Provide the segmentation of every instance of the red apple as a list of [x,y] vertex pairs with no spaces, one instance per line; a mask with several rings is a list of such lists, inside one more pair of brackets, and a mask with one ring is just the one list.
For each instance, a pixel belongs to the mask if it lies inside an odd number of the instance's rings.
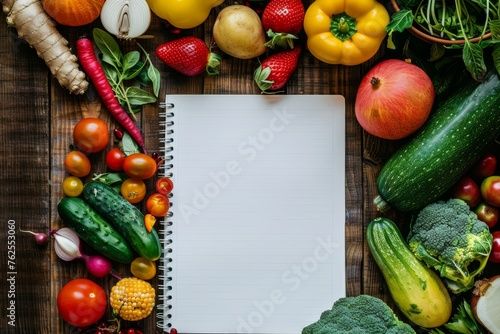
[[364,130],[373,135],[381,138],[394,140],[403,138],[413,133],[422,126],[427,119],[431,111],[435,96],[435,92],[433,84],[426,72],[416,65],[397,59],[390,59],[381,62],[373,67],[364,77],[359,85],[355,102],[355,114],[358,121]]
[[479,204],[481,200],[481,193],[479,185],[469,176],[463,176],[457,181],[451,189],[450,195],[454,198],[458,198],[464,200],[469,206],[469,207],[473,208]]
[[491,205],[485,202],[481,202],[474,210],[479,220],[480,220],[486,223],[490,229],[497,225],[499,219],[499,215],[500,213],[498,208]]
[[489,257],[489,261],[492,263],[500,263],[500,231],[495,231],[492,233],[493,239],[493,243],[492,250]]
[[500,208],[500,175],[493,175],[486,178],[482,181],[480,189],[483,200],[492,205]]
[[497,160],[495,155],[491,153],[487,153],[478,160],[472,167],[470,172],[473,178],[481,181],[487,177],[494,175],[496,171],[497,164]]

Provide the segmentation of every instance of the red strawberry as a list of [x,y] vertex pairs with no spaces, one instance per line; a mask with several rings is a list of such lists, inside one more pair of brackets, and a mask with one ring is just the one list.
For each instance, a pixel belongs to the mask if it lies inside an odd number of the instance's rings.
[[301,45],[294,48],[295,49],[282,51],[274,54],[265,59],[262,63],[256,70],[254,74],[254,79],[261,91],[265,92],[269,90],[274,91],[283,87],[288,81],[297,68],[299,57],[302,50]]
[[189,36],[188,37],[184,37],[159,45],[156,50],[156,54],[157,58],[173,69],[187,76],[194,76],[200,74],[205,71],[211,75],[219,74],[220,57],[219,55],[211,52],[204,42],[200,38]]
[[297,38],[297,34],[301,32],[303,25],[305,12],[305,8],[301,0],[270,0],[262,14],[262,22],[263,26],[271,40],[268,44],[268,46],[272,47],[276,44],[283,46],[288,45],[293,48],[293,42],[292,40]]

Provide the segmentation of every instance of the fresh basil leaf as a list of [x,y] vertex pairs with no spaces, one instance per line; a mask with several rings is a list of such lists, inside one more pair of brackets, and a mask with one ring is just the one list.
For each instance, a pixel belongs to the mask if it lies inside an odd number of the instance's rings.
[[144,90],[137,87],[128,87],[126,90],[126,95],[130,104],[135,105],[142,105],[156,102],[156,97],[150,93]]
[[140,152],[139,147],[135,141],[133,139],[128,132],[124,132],[123,134],[122,141],[122,149],[124,153],[126,156],[130,155],[134,153],[138,153]]
[[493,63],[495,68],[498,74],[499,73],[500,75],[500,46],[499,44],[495,44],[494,46],[493,44],[492,53]]
[[154,66],[151,61],[149,61],[150,65],[149,65],[147,74],[153,85],[153,91],[155,96],[158,97],[159,93],[160,85],[161,81],[160,78],[160,74],[159,70],[155,67]]
[[391,20],[387,26],[386,27],[386,32],[387,30],[388,34],[392,34],[395,31],[402,32],[406,29],[411,27],[413,23],[414,17],[412,11],[408,9],[403,9],[391,15]]
[[115,67],[112,66],[112,65],[105,63],[102,66],[103,69],[105,73],[106,77],[108,81],[111,85],[115,85],[119,80],[119,74]]
[[132,68],[139,62],[140,58],[140,53],[137,51],[130,51],[123,57],[122,66],[123,71],[126,72],[130,69]]
[[105,57],[109,57],[113,64],[117,65],[121,64],[121,60],[123,56],[118,44],[114,38],[110,34],[103,30],[99,28],[94,28],[93,33],[94,41],[96,45],[101,52]]
[[134,65],[135,66],[130,67],[127,69],[122,73],[123,77],[123,80],[130,80],[136,78],[141,72],[145,67],[145,65],[146,64],[142,63],[138,58],[137,61]]
[[464,47],[462,57],[465,65],[467,69],[471,74],[474,80],[478,81],[482,81],[486,72],[486,66],[484,60],[483,54],[483,50],[480,45],[473,43],[468,42],[464,44]]

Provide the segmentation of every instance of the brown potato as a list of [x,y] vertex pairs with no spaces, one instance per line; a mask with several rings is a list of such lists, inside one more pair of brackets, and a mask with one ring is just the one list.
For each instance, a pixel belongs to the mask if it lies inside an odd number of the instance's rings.
[[213,29],[213,34],[215,42],[220,49],[227,54],[236,58],[244,59],[248,59],[256,57],[264,53],[268,47],[265,46],[266,40],[266,36],[260,18],[254,10],[244,5],[230,5],[221,10],[216,19]]

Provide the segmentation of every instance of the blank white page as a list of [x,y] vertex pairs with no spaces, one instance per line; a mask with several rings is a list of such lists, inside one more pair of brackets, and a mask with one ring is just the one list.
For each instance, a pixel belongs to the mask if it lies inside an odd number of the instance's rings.
[[163,274],[171,280],[165,284],[172,288],[166,291],[171,308],[163,320],[181,333],[300,333],[302,328],[313,322],[339,298],[345,296],[345,104],[343,96],[323,95],[276,95],[169,95],[166,102],[174,104],[171,130],[173,165],[172,226],[166,226],[171,232],[171,242],[165,251],[171,270]]

